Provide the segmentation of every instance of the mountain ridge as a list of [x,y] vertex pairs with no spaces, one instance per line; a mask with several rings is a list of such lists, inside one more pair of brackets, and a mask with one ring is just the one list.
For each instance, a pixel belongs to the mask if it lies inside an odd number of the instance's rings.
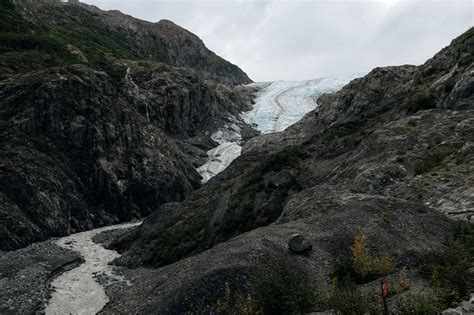
[[120,13],[105,12],[84,4],[66,4],[24,3],[13,5],[10,1],[1,3],[0,60],[0,115],[3,149],[0,167],[0,250],[10,250],[53,237],[129,220],[147,215],[162,203],[181,200],[200,186],[200,177],[195,169],[207,159],[206,151],[216,145],[208,134],[249,105],[250,99],[237,84],[251,82],[245,73],[208,50],[198,37],[170,22],[153,23],[137,20]]

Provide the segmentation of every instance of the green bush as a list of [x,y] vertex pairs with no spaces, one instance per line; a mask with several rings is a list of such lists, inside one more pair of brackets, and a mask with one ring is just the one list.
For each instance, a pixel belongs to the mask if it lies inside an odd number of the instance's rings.
[[314,283],[306,272],[299,268],[280,261],[273,264],[260,267],[254,274],[252,278],[252,289],[256,306],[261,310],[263,314],[303,314],[311,311],[315,308],[316,297],[315,295],[317,291]]
[[412,95],[409,99],[406,108],[409,113],[413,113],[417,112],[421,110],[426,110],[434,108],[436,108],[436,99],[434,95],[428,92],[423,91],[425,92],[418,92]]
[[420,270],[421,275],[430,281],[432,287],[436,294],[441,306],[447,308],[455,305],[461,301],[469,297],[470,292],[474,292],[474,274],[468,270],[474,267],[474,225],[466,222],[458,222],[455,226],[448,240],[444,250],[430,251],[424,255],[422,264]]
[[427,155],[418,163],[415,166],[415,170],[414,168],[415,175],[418,175],[432,171],[435,167],[439,166],[441,163],[450,153],[448,150],[434,149]]

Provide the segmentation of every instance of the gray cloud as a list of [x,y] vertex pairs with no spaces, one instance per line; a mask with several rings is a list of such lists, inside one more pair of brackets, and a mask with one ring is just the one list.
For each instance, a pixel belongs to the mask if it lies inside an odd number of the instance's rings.
[[327,75],[356,72],[365,72],[377,66],[405,64],[420,64],[446,45],[454,38],[474,25],[473,0],[423,0],[387,0],[383,1],[365,0],[226,0],[83,0],[104,9],[116,9],[141,19],[155,22],[161,19],[168,19],[200,36],[209,48],[224,58],[238,65],[255,81],[311,79]]

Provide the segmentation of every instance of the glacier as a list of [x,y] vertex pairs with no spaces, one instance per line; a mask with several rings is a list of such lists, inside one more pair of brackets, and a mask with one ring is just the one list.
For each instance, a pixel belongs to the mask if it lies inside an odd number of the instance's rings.
[[302,81],[279,81],[263,83],[253,83],[252,85],[260,89],[256,94],[257,98],[252,110],[247,112],[242,113],[242,117],[246,123],[253,125],[263,134],[278,132],[282,131],[291,125],[297,122],[307,113],[313,110],[317,107],[317,100],[322,94],[337,91],[353,79],[362,76],[359,74],[349,74],[347,75],[321,78],[312,80]]
[[[353,79],[363,76],[361,72],[302,81],[281,81],[253,83],[248,86],[258,88],[256,95],[255,103],[250,111],[241,114],[242,120],[264,134],[280,132],[302,119],[304,115],[317,107],[317,100],[324,93],[336,92]],[[240,135],[240,129],[237,124],[228,124],[210,136],[219,146],[207,152],[208,158],[205,164],[196,169],[201,176],[203,184],[211,178],[229,166],[233,160],[240,156],[241,152],[242,139]]]

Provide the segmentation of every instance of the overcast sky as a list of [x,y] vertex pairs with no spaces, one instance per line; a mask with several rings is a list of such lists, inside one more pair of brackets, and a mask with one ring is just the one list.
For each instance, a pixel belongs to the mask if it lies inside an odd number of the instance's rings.
[[141,19],[155,22],[161,19],[168,19],[198,35],[211,50],[240,67],[255,81],[314,79],[322,76],[356,72],[366,72],[377,66],[422,63],[439,50],[449,44],[451,40],[474,25],[474,0],[378,0],[186,0],[82,0],[106,10],[116,9]]

